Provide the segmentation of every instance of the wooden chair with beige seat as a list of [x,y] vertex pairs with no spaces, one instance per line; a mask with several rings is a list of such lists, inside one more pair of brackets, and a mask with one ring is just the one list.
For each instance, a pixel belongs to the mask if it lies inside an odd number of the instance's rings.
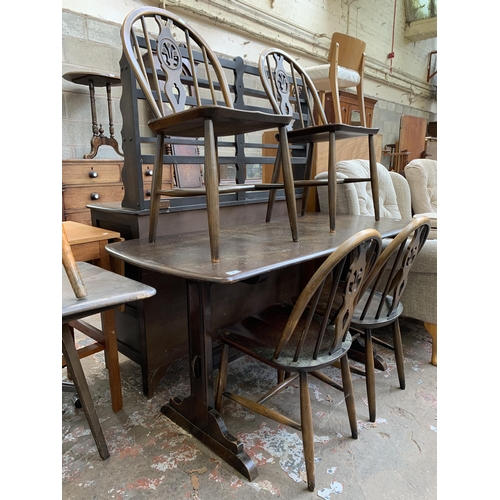
[[[318,91],[325,92],[331,92],[332,96],[335,119],[335,123],[359,123],[361,127],[366,127],[366,115],[364,99],[364,70],[366,43],[360,39],[344,34],[336,32],[332,35],[327,64],[307,67],[306,71],[313,81]],[[341,107],[339,90],[355,88],[359,107],[359,120],[346,116],[346,109]]]
[[[374,214],[377,221],[380,217],[378,199],[378,183],[374,136],[378,133],[378,129],[355,126],[339,123],[328,123],[325,113],[315,86],[308,74],[293,57],[280,49],[270,48],[261,53],[259,60],[259,73],[263,86],[276,114],[292,115],[295,121],[284,128],[280,135],[286,133],[290,144],[307,144],[308,148],[304,180],[294,180],[295,186],[303,186],[302,208],[301,215],[305,213],[310,186],[325,185],[324,181],[313,178],[314,149],[321,143],[328,143],[327,176],[328,207],[330,230],[335,231],[337,182],[369,182],[374,193]],[[365,137],[368,144],[370,163],[370,175],[357,179],[351,178],[346,180],[338,181],[336,174],[336,141],[361,137]],[[269,199],[267,220],[270,220],[276,190],[272,190]],[[278,178],[278,169],[279,161],[277,161],[273,172],[272,183]],[[278,157],[286,158],[287,154],[280,154],[283,150],[278,149]]]
[[96,412],[69,324],[72,321],[97,314],[123,304],[151,297],[156,293],[156,289],[86,262],[76,262],[63,224],[62,234],[62,352],[66,361],[68,370],[74,385],[67,383],[63,383],[63,391],[75,389],[88,422],[100,455],[103,460],[109,458],[109,453],[102,429]]
[[[223,345],[215,398],[215,410],[221,411],[224,396],[266,417],[298,430],[302,435],[308,490],[315,491],[313,416],[310,406],[309,379],[313,376],[344,393],[352,437],[357,439],[357,425],[354,395],[347,355],[351,342],[349,327],[363,285],[380,253],[381,241],[379,233],[372,229],[366,229],[351,237],[328,257],[310,279],[294,304],[280,304],[271,306],[261,313],[247,318],[220,331],[219,338]],[[229,351],[231,347],[277,370],[279,383],[256,402],[241,395],[226,391]],[[300,423],[263,404],[299,378],[300,396]],[[342,378],[342,387],[321,371],[335,363],[340,363]],[[331,280],[329,297],[320,313],[317,307],[326,280]]]

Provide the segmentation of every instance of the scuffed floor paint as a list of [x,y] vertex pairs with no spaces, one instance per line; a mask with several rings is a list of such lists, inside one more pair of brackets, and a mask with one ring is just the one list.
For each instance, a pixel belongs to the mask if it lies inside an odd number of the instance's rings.
[[328,488],[324,488],[318,491],[317,496],[325,500],[330,500],[330,495],[335,494],[335,495],[343,493],[343,486],[342,484],[335,481],[333,482],[332,482]]
[[[124,409],[117,413],[111,411],[109,387],[103,353],[83,359],[84,369],[111,455],[105,462],[100,459],[82,410],[75,408],[72,395],[63,393],[62,436],[62,497],[66,500],[138,500],[154,498],[201,500],[216,500],[308,497],[301,433],[256,414],[225,398],[222,414],[230,432],[241,441],[246,452],[256,464],[259,476],[251,483],[188,433],[177,426],[160,412],[160,407],[173,396],[187,396],[189,392],[189,372],[185,358],[171,365],[151,399],[143,396],[140,367],[120,354]],[[386,372],[377,372],[377,421],[368,422],[365,378],[353,374],[359,435],[357,441],[351,438],[343,393],[316,380],[309,383],[315,436],[316,493],[310,494],[327,500],[341,494],[348,498],[360,498],[359,481],[363,482],[358,471],[363,471],[363,477],[370,477],[370,463],[376,450],[378,467],[382,467],[387,477],[394,477],[394,488],[402,474],[415,491],[421,491],[420,499],[434,500],[436,490],[436,477],[430,472],[435,461],[437,426],[436,368],[430,364],[430,338],[421,324],[409,323],[412,336],[404,336],[407,383],[406,391],[400,391],[392,352],[377,348],[389,368]],[[248,358],[241,358],[230,366],[228,382],[230,390],[255,399],[266,392],[276,380],[274,371]],[[270,404],[295,420],[299,419],[298,401],[299,395],[298,384],[292,385],[273,399]],[[330,368],[324,371],[340,385],[341,379],[339,369]],[[406,438],[410,431],[413,437],[426,432],[418,438],[419,447]],[[426,484],[415,464],[421,463],[425,472]],[[395,490],[393,498],[402,498]]]
[[[248,434],[240,433],[236,436],[243,444],[248,455],[256,462],[257,466],[273,462],[274,458],[278,459],[280,466],[287,475],[296,482],[305,482],[305,465],[303,453],[303,445],[301,435],[295,431],[290,432],[286,427],[279,424],[277,430],[270,429],[264,422],[257,431]],[[327,436],[314,436],[315,443],[326,444],[331,438]],[[322,459],[316,458],[316,462]],[[270,455],[266,457],[266,453]]]

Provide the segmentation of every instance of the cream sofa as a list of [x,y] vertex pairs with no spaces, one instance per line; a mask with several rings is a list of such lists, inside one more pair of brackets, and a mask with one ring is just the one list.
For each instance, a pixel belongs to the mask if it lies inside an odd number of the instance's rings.
[[[420,253],[411,271],[411,275],[402,298],[403,308],[403,316],[414,318],[424,322],[425,327],[432,337],[432,352],[431,363],[437,366],[437,236],[434,231],[433,239],[428,239]],[[380,212],[381,217],[387,217],[407,219],[412,219],[411,195],[408,183],[402,175],[394,172],[389,172],[382,164],[378,164]],[[374,212],[370,183],[361,183],[339,184],[337,199],[337,214],[368,215],[373,216]],[[369,177],[369,160],[350,160],[337,163],[337,178]],[[317,187],[320,210],[327,210],[328,205],[326,187]],[[316,178],[327,178],[327,173],[319,173]]]

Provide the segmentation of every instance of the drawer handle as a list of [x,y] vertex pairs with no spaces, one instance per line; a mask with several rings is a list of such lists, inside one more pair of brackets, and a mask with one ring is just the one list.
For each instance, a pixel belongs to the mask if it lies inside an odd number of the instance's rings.
[[151,195],[151,191],[152,190],[148,189],[145,194],[146,194],[146,196],[150,197]]
[[98,177],[98,173],[97,172],[92,170],[92,171],[89,172],[89,177],[92,178],[96,178]]
[[148,176],[152,176],[153,174],[153,170],[149,169],[145,171],[145,175]]
[[97,193],[91,193],[90,198],[92,200],[98,200],[100,197],[101,196]]

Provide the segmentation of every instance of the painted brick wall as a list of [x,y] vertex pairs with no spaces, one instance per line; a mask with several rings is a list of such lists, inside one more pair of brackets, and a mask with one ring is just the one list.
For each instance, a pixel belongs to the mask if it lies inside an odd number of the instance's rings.
[[[400,116],[404,114],[423,117],[430,121],[437,121],[436,102],[432,97],[434,87],[426,82],[428,53],[436,48],[437,39],[411,42],[404,39],[404,8],[401,0],[397,2],[394,42],[395,57],[391,69],[387,55],[391,50],[394,13],[394,0],[379,0],[375,3],[364,0],[309,0],[281,1],[253,0],[253,10],[247,10],[245,0],[228,1],[220,0],[208,2],[184,0],[181,9],[175,0],[165,1],[166,7],[190,21],[204,36],[215,51],[229,56],[240,55],[250,62],[256,62],[261,50],[273,44],[281,47],[298,57],[304,66],[325,62],[332,32],[342,31],[367,41],[366,94],[378,100],[374,114],[374,126],[379,127],[385,144],[394,142],[398,137]],[[119,75],[119,62],[121,55],[120,26],[126,14],[133,8],[142,4],[157,5],[157,2],[135,2],[131,5],[123,0],[112,0],[103,4],[94,0],[64,0],[62,16],[62,74],[69,71],[98,70]],[[89,152],[92,129],[88,88],[70,83],[62,79],[63,115],[62,158],[81,158]],[[103,125],[105,135],[109,135],[105,90],[99,87],[96,91],[97,120]],[[115,138],[121,143],[120,87],[115,87],[112,92]],[[117,158],[114,149],[101,146],[97,158]],[[236,3],[242,11],[241,15],[230,12]],[[253,19],[261,17],[258,27],[252,26]],[[246,32],[240,25],[246,25],[252,33]],[[269,30],[268,23],[273,24],[274,28]]]

